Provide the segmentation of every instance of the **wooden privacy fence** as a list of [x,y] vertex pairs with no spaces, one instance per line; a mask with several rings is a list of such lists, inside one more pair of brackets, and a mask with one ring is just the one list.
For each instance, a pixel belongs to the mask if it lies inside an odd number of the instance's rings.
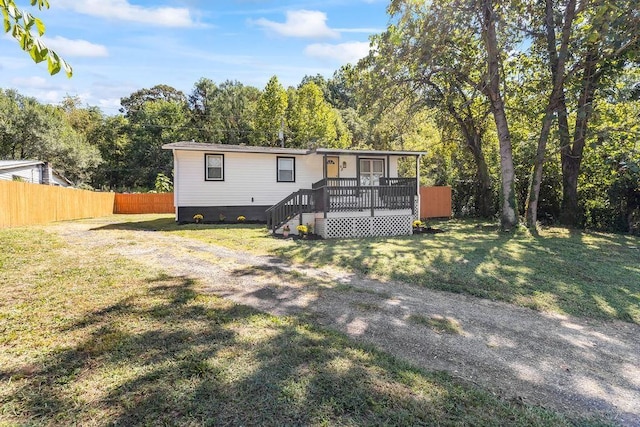
[[0,180],[0,228],[47,223],[57,221],[106,216],[113,214],[114,200],[114,193],[106,193],[44,185]]
[[447,218],[452,216],[452,192],[451,187],[441,186],[443,187],[420,187],[420,216],[423,218]]
[[174,202],[174,197],[173,193],[153,193],[125,194],[117,193],[115,196],[115,203],[113,209],[113,213],[120,214],[133,214],[156,213],[175,213]]

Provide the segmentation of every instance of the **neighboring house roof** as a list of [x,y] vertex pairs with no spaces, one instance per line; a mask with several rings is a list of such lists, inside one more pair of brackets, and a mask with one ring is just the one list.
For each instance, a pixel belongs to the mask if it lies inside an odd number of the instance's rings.
[[[8,171],[28,168],[32,166],[41,166],[46,164],[46,162],[37,160],[0,160],[0,171]],[[55,169],[52,169],[52,173],[60,180],[64,182],[69,186],[75,185],[68,179]]]
[[201,151],[214,151],[235,152],[258,153],[289,154],[307,155],[308,154],[330,154],[373,155],[408,155],[415,156],[427,154],[425,152],[413,151],[375,150],[355,150],[327,148],[301,149],[240,145],[224,144],[204,143],[183,141],[163,145],[162,149]]
[[41,161],[31,160],[0,160],[0,170],[6,170],[26,167],[28,166],[41,165],[45,163]]

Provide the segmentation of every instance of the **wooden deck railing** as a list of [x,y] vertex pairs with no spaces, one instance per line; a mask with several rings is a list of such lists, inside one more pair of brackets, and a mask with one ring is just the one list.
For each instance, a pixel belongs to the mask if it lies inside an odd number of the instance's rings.
[[277,204],[266,210],[267,222],[267,228],[274,231],[297,215],[310,212],[337,212],[370,211],[373,217],[375,210],[388,209],[392,210],[409,209],[414,212],[415,206],[414,202],[416,194],[415,179],[407,178],[384,178],[379,181],[385,185],[361,186],[358,178],[326,178],[313,184],[311,189],[303,189],[291,194]]
[[409,209],[413,211],[415,207],[414,203],[416,192],[415,179],[407,178],[380,178],[381,185],[371,186],[361,186],[356,178],[327,178],[312,184],[316,212],[342,212],[371,210],[373,214],[376,209]]
[[301,215],[302,213],[313,212],[315,208],[315,205],[312,190],[302,189],[289,195],[288,197],[266,210],[267,222],[267,228],[274,231],[297,215]]

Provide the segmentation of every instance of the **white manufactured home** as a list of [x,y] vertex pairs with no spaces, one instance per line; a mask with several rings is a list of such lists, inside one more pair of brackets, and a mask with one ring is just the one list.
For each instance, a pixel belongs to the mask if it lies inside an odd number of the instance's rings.
[[[412,234],[412,221],[419,216],[419,165],[422,152],[405,151],[351,150],[323,148],[300,149],[186,142],[178,142],[164,145],[164,149],[172,150],[174,161],[174,192],[177,222],[192,222],[195,214],[203,214],[205,222],[215,222],[222,218],[233,220],[242,214],[248,220],[265,221],[272,232],[279,233],[287,223],[293,232],[297,224],[311,224],[316,233],[326,238]],[[411,177],[399,177],[398,161],[403,158],[415,158],[415,175]]]

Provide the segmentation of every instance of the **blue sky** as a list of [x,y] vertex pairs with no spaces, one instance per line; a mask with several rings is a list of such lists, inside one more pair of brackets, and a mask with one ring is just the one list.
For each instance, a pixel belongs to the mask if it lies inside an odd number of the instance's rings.
[[69,79],[61,73],[52,77],[47,74],[45,65],[35,65],[29,56],[21,51],[15,41],[6,35],[0,36],[0,87],[17,89],[23,95],[32,96],[46,103],[58,103],[66,95],[79,96],[84,103],[100,107],[107,114],[117,114],[120,98],[140,89],[165,83],[189,94],[198,78],[205,77],[219,83],[229,79],[262,88],[271,76],[276,75],[284,86],[297,85],[304,75],[320,74],[329,77],[342,65],[367,55],[369,35],[385,30],[388,20],[386,9],[389,0],[156,0],[50,0],[50,9],[39,11],[24,0],[17,0],[17,4],[42,19],[46,26],[45,42],[73,66],[74,76]]

